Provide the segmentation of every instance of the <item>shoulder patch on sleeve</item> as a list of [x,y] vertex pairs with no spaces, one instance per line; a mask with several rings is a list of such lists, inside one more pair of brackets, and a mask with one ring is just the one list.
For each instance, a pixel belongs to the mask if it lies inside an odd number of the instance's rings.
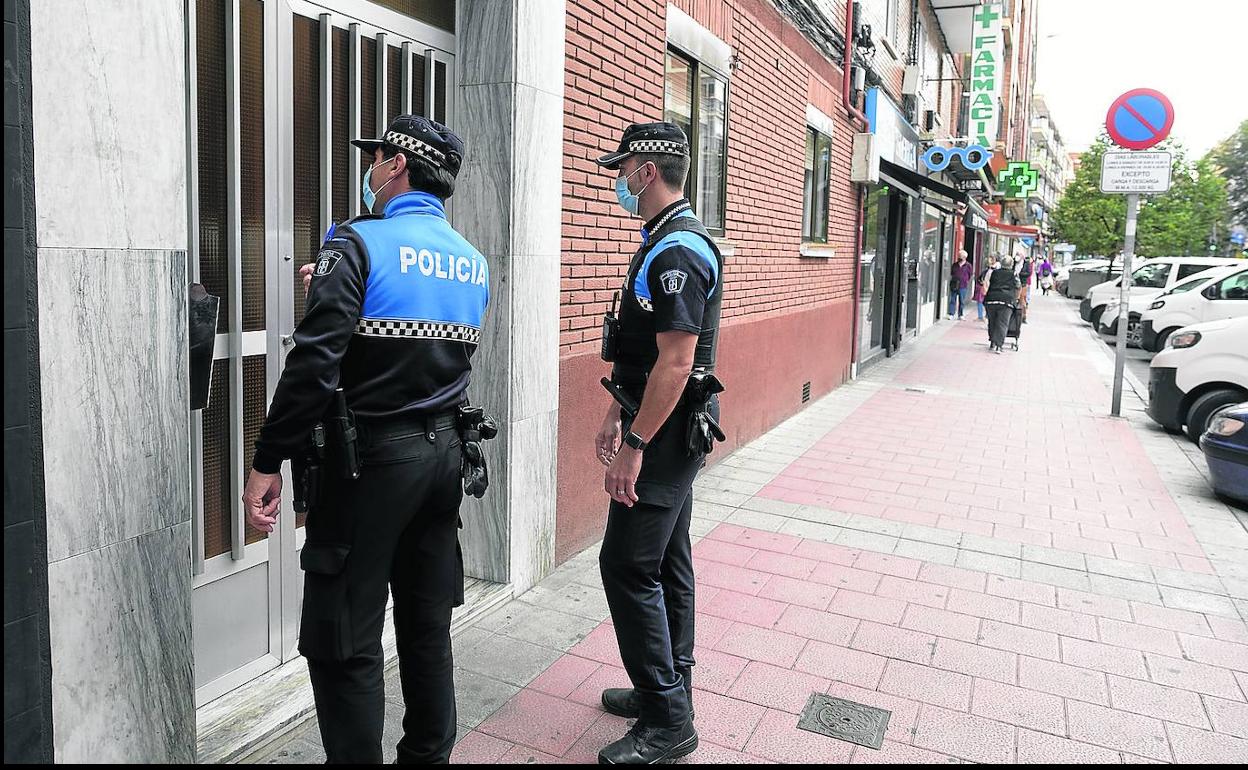
[[324,249],[319,253],[314,274],[316,276],[324,276],[330,274],[344,255],[340,251],[329,249]]
[[660,276],[664,292],[668,295],[677,295],[681,293],[687,281],[688,277],[687,273],[677,269],[674,269],[663,272]]

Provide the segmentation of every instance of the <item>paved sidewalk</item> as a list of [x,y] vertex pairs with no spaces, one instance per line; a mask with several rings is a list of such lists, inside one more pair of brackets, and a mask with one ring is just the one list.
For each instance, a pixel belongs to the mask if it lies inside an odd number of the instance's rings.
[[[1036,298],[1019,352],[990,355],[981,323],[947,323],[704,473],[697,486],[694,526],[698,591],[696,706],[702,745],[688,762],[1248,762],[1248,534],[1229,509],[1207,493],[1202,457],[1184,440],[1155,429],[1130,391],[1125,419],[1108,418],[1110,359],[1064,298]],[[623,734],[628,723],[599,710],[599,690],[626,684],[597,571],[595,546],[569,561],[538,586],[455,637],[461,732],[455,762],[595,762],[598,749]],[[796,729],[797,715],[815,691],[892,711],[882,750],[867,749]],[[323,762],[314,721],[256,761]],[[390,682],[386,752],[394,750],[402,708],[396,682]]]

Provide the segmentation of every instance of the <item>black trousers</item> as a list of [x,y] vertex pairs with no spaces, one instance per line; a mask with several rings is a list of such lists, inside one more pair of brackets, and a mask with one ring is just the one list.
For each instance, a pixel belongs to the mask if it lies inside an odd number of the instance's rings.
[[[692,508],[692,483],[705,461],[705,455],[689,456],[685,448],[685,428],[689,413],[679,406],[646,450],[636,488],[639,500],[631,509],[612,501],[600,554],[600,569],[624,667],[639,697],[641,719],[656,727],[680,726],[689,716],[694,661],[694,574],[689,531]],[[718,417],[718,402],[712,412]]]
[[322,739],[328,763],[381,763],[384,708],[382,633],[388,590],[392,593],[402,691],[405,704],[404,735],[397,747],[399,763],[447,763],[457,734],[450,629],[452,607],[463,602],[463,570],[458,544],[458,511],[462,499],[460,438],[453,427],[436,430],[432,422],[421,421],[374,432],[361,427],[363,446],[361,476],[355,481],[327,479],[323,502],[310,512],[301,560],[305,578],[299,649],[308,663]]
[[1003,346],[1009,326],[1010,319],[1014,311],[1013,307],[1007,304],[993,303],[987,304],[988,320],[988,329],[991,345],[999,348]]

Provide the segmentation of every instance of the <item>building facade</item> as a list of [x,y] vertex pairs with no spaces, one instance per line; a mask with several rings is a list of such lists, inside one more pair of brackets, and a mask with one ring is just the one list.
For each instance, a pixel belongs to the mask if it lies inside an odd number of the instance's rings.
[[[463,535],[470,613],[527,590],[559,562],[600,538],[607,509],[591,444],[610,399],[597,382],[609,369],[598,357],[600,319],[621,284],[641,226],[616,206],[612,176],[593,165],[631,122],[667,119],[683,125],[694,147],[688,195],[725,255],[725,298],[719,360],[727,441],[711,459],[723,457],[932,327],[944,316],[949,265],[960,247],[982,255],[991,235],[989,174],[924,161],[930,147],[965,147],[977,8],[949,0],[651,0],[628,5],[607,0],[129,0],[86,7],[70,28],[52,4],[6,3],[6,58],[6,287],[6,341],[28,364],[6,367],[6,681],[23,683],[6,692],[6,759],[185,762],[227,757],[226,750],[206,752],[196,713],[296,665],[303,520],[288,509],[268,536],[245,528],[239,498],[250,452],[303,307],[297,268],[312,259],[328,226],[360,212],[361,159],[346,140],[375,134],[396,114],[412,111],[446,121],[469,147],[449,217],[491,262],[491,303],[471,396],[498,416],[504,430],[488,447],[493,485],[485,500],[465,506]],[[205,408],[194,408],[188,330],[193,283],[221,299]],[[1028,135],[1029,56],[1013,52],[1021,76],[993,80],[999,99],[992,149],[1007,154]],[[1031,29],[1020,11],[1005,26]]]

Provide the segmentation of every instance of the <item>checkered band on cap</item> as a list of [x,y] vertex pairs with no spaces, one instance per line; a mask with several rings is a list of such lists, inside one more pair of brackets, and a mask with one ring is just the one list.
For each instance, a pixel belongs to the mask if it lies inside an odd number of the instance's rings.
[[440,166],[445,163],[445,155],[441,151],[414,137],[398,132],[387,132],[384,138],[386,142],[430,160]]
[[457,341],[475,345],[479,343],[480,330],[466,325],[440,322],[360,319],[357,324],[356,334],[374,337],[401,337],[421,339],[435,339]]
[[688,148],[684,143],[664,140],[640,140],[631,142],[629,146],[629,152],[642,154],[651,153],[673,154],[683,156],[688,155]]

